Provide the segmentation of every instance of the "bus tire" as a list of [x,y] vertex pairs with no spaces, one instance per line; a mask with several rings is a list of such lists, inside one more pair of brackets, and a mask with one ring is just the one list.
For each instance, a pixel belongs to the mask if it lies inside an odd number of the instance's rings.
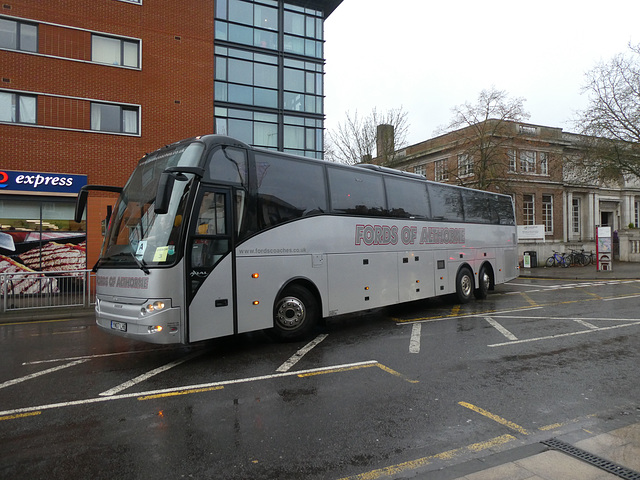
[[274,309],[274,324],[273,328],[269,330],[270,335],[280,341],[294,341],[303,339],[309,335],[317,323],[319,318],[319,308],[318,303],[314,295],[307,289],[299,285],[292,285],[285,289],[275,304]]
[[462,267],[458,272],[456,279],[456,295],[458,302],[463,304],[469,302],[473,293],[474,289],[474,282],[473,275],[470,269],[466,267]]
[[474,295],[478,300],[486,299],[489,291],[491,287],[491,276],[483,265],[480,270],[478,280],[479,287],[474,290]]

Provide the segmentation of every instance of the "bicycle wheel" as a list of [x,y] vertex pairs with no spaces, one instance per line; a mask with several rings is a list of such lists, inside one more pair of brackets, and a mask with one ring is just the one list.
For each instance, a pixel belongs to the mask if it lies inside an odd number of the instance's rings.
[[570,265],[570,259],[565,255],[564,255],[560,257],[560,266],[564,268],[568,268]]
[[553,255],[546,260],[546,265],[547,267],[551,267],[555,266],[555,259]]

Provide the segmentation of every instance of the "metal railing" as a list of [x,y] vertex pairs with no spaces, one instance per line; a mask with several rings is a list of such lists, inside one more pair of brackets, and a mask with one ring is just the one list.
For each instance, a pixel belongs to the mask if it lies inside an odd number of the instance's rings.
[[89,270],[78,270],[76,271],[52,272],[32,272],[8,273],[0,274],[0,313],[28,309],[45,309],[70,306],[87,307],[95,303],[95,275]]

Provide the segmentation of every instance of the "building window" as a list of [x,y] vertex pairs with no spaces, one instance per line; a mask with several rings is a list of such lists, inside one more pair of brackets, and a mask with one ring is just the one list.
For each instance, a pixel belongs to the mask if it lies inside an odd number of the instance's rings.
[[540,170],[540,174],[545,176],[549,174],[549,158],[548,153],[544,152],[540,152],[539,155]]
[[523,225],[535,225],[535,212],[534,195],[529,195],[525,194],[523,197],[523,203],[522,207],[523,215]]
[[636,201],[634,204],[635,208],[634,209],[634,224],[637,229],[640,225],[640,202]]
[[552,195],[542,195],[542,219],[545,229],[545,234],[553,234],[553,199]]
[[139,109],[136,107],[122,106],[113,104],[91,103],[91,129],[97,131],[133,134],[138,134],[139,130]]
[[38,52],[38,26],[33,24],[10,20],[4,18],[0,18],[0,48],[11,49],[32,52]]
[[0,121],[5,122],[32,124],[36,124],[37,118],[37,97],[32,95],[25,95],[16,93],[12,93],[4,91],[0,91]]
[[[572,198],[572,233],[579,236],[581,232],[581,228],[580,217],[581,213],[580,204],[580,199],[576,198]],[[636,214],[637,216],[637,209]]]
[[464,177],[473,175],[474,171],[474,167],[472,158],[467,154],[459,154],[458,157],[458,174],[460,177]]
[[139,68],[139,58],[140,42],[112,37],[103,36],[94,34],[92,37],[92,61],[104,64]]
[[516,151],[514,150],[508,150],[507,155],[508,155],[509,163],[509,172],[516,172],[517,170],[517,162]]
[[448,181],[448,176],[447,159],[435,161],[434,164],[435,169],[434,174],[435,181],[442,182]]
[[520,151],[520,171],[526,173],[536,173],[536,151]]
[[414,173],[425,176],[426,178],[426,167],[423,163],[423,165],[419,165],[414,167]]

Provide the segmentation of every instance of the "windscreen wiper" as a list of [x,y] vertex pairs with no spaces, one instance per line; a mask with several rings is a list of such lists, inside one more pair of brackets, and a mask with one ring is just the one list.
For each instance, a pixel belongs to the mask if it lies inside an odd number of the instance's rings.
[[139,267],[146,275],[150,275],[150,271],[145,264],[143,260],[138,259],[134,253],[132,252],[128,252],[133,258]]
[[144,262],[137,258],[133,252],[127,251],[129,252],[121,252],[113,256],[131,256],[134,260],[140,269],[146,274],[150,274],[150,270],[149,270]]

